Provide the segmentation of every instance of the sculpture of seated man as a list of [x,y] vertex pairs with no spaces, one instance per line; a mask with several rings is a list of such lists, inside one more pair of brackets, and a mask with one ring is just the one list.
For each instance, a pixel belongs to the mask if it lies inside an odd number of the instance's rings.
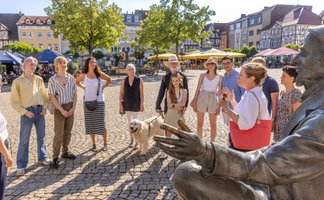
[[176,129],[167,125],[160,126],[165,130],[172,132],[179,139],[171,138],[155,137],[158,146],[168,154],[183,161],[176,170],[172,178],[173,184],[180,198],[184,199],[205,200],[213,199],[240,200],[251,199],[310,200],[324,199],[324,55],[324,25],[315,28],[311,28],[305,38],[304,44],[300,53],[292,60],[299,72],[296,82],[298,86],[304,85],[306,90],[302,97],[302,104],[292,117],[285,130],[284,136],[275,144],[262,149],[246,153],[239,152],[214,143],[206,143],[201,141],[183,122],[179,120],[180,129]]

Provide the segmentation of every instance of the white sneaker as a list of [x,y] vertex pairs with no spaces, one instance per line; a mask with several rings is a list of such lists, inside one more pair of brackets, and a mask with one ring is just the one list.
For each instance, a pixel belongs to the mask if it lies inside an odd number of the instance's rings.
[[23,176],[25,173],[25,169],[23,168],[19,169],[17,169],[16,174],[18,176]]
[[44,166],[48,166],[52,163],[50,159],[45,159],[47,160],[41,161],[38,163]]

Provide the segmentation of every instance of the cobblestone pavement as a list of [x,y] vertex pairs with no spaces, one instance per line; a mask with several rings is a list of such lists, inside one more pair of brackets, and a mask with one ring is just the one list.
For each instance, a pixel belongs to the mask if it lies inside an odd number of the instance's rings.
[[[37,164],[37,159],[35,130],[33,130],[30,142],[29,159],[29,164],[26,174],[19,178],[15,176],[15,167],[10,170],[8,184],[6,190],[6,199],[126,199],[130,200],[137,199],[177,199],[175,191],[170,182],[170,178],[175,169],[178,164],[177,160],[170,157],[162,162],[158,157],[159,151],[150,141],[150,148],[146,156],[139,155],[129,147],[130,140],[127,131],[127,118],[118,114],[118,106],[119,84],[121,78],[114,78],[112,86],[105,90],[107,125],[109,136],[109,150],[95,152],[89,151],[91,144],[89,136],[85,135],[82,104],[83,91],[78,90],[78,104],[76,109],[74,126],[71,139],[70,150],[77,155],[77,159],[73,161],[65,160],[58,170],[52,170],[47,167],[42,167]],[[9,92],[5,92],[0,94],[0,109],[8,121],[8,127],[10,134],[11,149],[12,156],[16,157],[19,138],[19,115],[9,106]],[[155,115],[154,109],[161,78],[161,76],[143,77],[144,81],[145,99],[145,112],[139,115],[141,119],[145,119]],[[52,155],[53,127],[53,116],[49,114],[46,117],[46,142],[49,159]],[[227,130],[223,125],[220,115],[218,119],[217,136],[216,141],[223,145],[227,145]],[[198,75],[203,71],[191,71],[186,73],[189,79],[190,97],[192,97],[198,81]],[[188,124],[195,130],[196,125],[196,115],[189,108],[185,117]],[[206,115],[204,130],[204,139],[209,140],[209,121]],[[275,69],[268,72],[279,81],[281,70]],[[100,149],[103,145],[102,138],[98,137],[98,143]]]

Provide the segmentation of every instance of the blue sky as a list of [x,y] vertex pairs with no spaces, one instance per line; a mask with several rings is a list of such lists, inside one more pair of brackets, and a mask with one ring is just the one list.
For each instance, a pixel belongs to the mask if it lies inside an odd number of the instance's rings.
[[[212,17],[212,22],[229,22],[235,20],[240,17],[240,13],[248,14],[256,12],[261,10],[265,6],[271,6],[275,4],[288,4],[313,5],[313,12],[317,14],[321,13],[324,9],[324,0],[233,0],[229,1],[212,0],[194,0],[194,2],[201,6],[205,6],[209,5],[211,9],[216,11],[216,16]],[[51,4],[51,0],[0,0],[0,13],[16,13],[20,11],[27,15],[45,15],[44,8]],[[159,3],[159,0],[110,0],[109,3],[115,3],[122,8],[123,12],[131,12],[137,9],[149,9],[150,5],[155,3]]]

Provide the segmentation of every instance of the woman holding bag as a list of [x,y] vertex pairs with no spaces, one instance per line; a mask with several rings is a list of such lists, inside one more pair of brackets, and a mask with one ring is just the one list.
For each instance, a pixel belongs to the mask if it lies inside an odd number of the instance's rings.
[[85,126],[86,134],[90,135],[92,142],[92,150],[96,151],[97,148],[96,143],[96,135],[102,135],[104,142],[104,146],[103,150],[108,150],[107,142],[108,142],[107,130],[105,124],[105,104],[104,100],[103,89],[107,87],[111,82],[111,77],[102,72],[98,66],[95,57],[89,57],[86,61],[83,69],[81,74],[77,77],[76,81],[76,85],[84,89],[84,104]]
[[[246,90],[240,101],[241,102],[236,102],[234,93],[226,88],[222,89],[223,94],[224,98],[220,98],[220,104],[223,108],[230,118],[233,124],[237,125],[240,130],[251,130],[258,123],[262,120],[266,120],[270,126],[269,133],[271,132],[271,120],[267,107],[267,100],[260,87],[266,76],[267,72],[265,67],[258,63],[248,63],[243,65],[240,73],[237,78],[239,86]],[[236,146],[233,136],[232,127],[231,128],[231,135],[233,140],[233,144],[230,144],[230,148],[238,150],[252,150],[248,148],[243,148]],[[229,108],[227,102],[231,103],[233,107],[233,110]],[[264,137],[270,137],[270,134],[264,133]],[[250,138],[252,142],[254,138]],[[249,145],[254,145],[252,144],[246,144]]]
[[220,108],[218,104],[217,92],[221,90],[222,80],[222,76],[217,74],[217,61],[215,57],[211,57],[203,64],[207,70],[207,72],[200,75],[199,80],[194,97],[190,104],[195,112],[197,113],[197,133],[200,139],[202,139],[202,129],[204,122],[204,114],[207,112],[209,116],[211,131],[211,142],[215,141],[217,129],[217,116],[220,112]]

